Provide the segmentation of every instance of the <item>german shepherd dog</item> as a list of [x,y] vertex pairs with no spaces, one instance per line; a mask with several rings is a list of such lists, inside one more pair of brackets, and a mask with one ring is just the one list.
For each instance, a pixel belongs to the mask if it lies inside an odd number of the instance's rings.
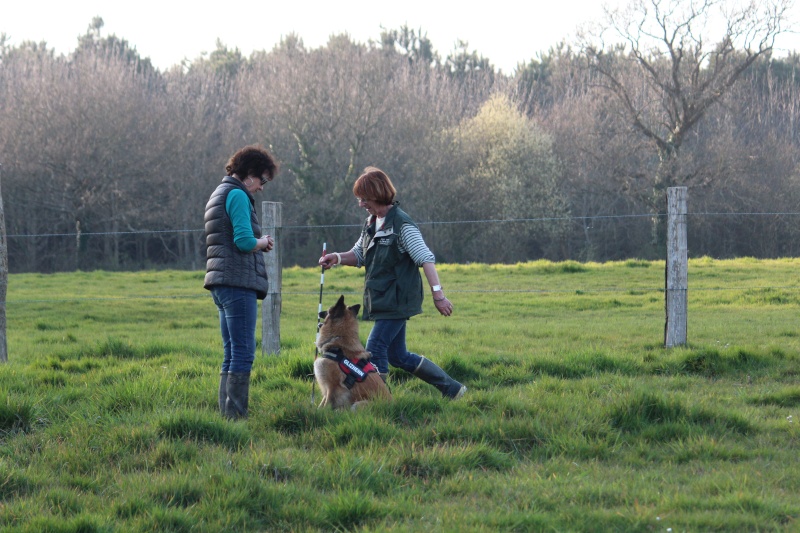
[[314,363],[314,374],[321,390],[322,400],[318,407],[330,406],[335,409],[349,408],[353,410],[370,400],[379,397],[391,399],[391,393],[378,372],[376,367],[369,362],[370,353],[366,351],[359,338],[358,313],[361,305],[345,306],[343,294],[332,308],[320,313],[320,318],[324,319],[319,331],[319,335],[316,344],[320,354]]

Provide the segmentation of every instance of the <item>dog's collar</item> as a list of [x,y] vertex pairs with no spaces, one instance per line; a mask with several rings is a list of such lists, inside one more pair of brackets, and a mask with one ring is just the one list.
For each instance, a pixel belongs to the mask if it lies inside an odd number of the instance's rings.
[[336,340],[342,338],[341,336],[333,336],[320,343],[318,341],[317,345],[320,350],[324,352],[327,348],[327,346]]
[[327,347],[322,353],[323,357],[330,359],[336,360],[340,360],[346,358],[342,349],[342,348],[336,346],[332,347]]

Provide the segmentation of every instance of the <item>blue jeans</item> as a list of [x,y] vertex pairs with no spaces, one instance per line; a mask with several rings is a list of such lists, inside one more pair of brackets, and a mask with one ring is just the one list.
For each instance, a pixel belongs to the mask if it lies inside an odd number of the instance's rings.
[[366,348],[372,355],[372,361],[381,373],[389,373],[389,364],[412,373],[417,369],[422,359],[420,355],[407,351],[405,338],[407,319],[385,319],[376,320],[368,338]]
[[219,310],[220,325],[224,354],[221,372],[250,373],[254,359],[256,346],[255,333],[258,309],[257,300],[257,295],[254,290],[227,286],[213,286],[211,290],[212,297]]

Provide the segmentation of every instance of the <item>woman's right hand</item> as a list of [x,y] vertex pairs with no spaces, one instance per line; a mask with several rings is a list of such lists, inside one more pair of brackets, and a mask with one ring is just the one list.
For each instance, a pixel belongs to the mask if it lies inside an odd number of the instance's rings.
[[336,254],[326,254],[320,258],[318,263],[325,269],[329,269],[338,264],[338,258]]

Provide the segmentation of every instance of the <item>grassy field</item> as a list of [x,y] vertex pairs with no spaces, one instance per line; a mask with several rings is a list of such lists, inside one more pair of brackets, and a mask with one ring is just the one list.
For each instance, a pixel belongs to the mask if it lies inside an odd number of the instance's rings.
[[[410,321],[409,348],[433,359],[470,388],[462,401],[444,401],[433,388],[401,371],[389,378],[395,401],[374,403],[357,413],[316,410],[311,401],[319,270],[293,268],[284,271],[281,355],[256,357],[248,421],[228,423],[217,414],[216,398],[220,352],[216,312],[197,272],[82,273],[10,276],[7,308],[9,363],[0,366],[0,530],[7,531],[670,531],[800,531],[800,328],[800,260],[690,260],[688,347],[664,350],[664,264],[639,261],[599,264],[537,262],[510,266],[439,265],[442,283],[455,306],[454,317],[440,318],[427,298],[425,314]],[[325,306],[344,293],[349,304],[360,302],[361,270],[336,269],[326,274]],[[365,341],[371,324],[363,323],[361,335]]]

